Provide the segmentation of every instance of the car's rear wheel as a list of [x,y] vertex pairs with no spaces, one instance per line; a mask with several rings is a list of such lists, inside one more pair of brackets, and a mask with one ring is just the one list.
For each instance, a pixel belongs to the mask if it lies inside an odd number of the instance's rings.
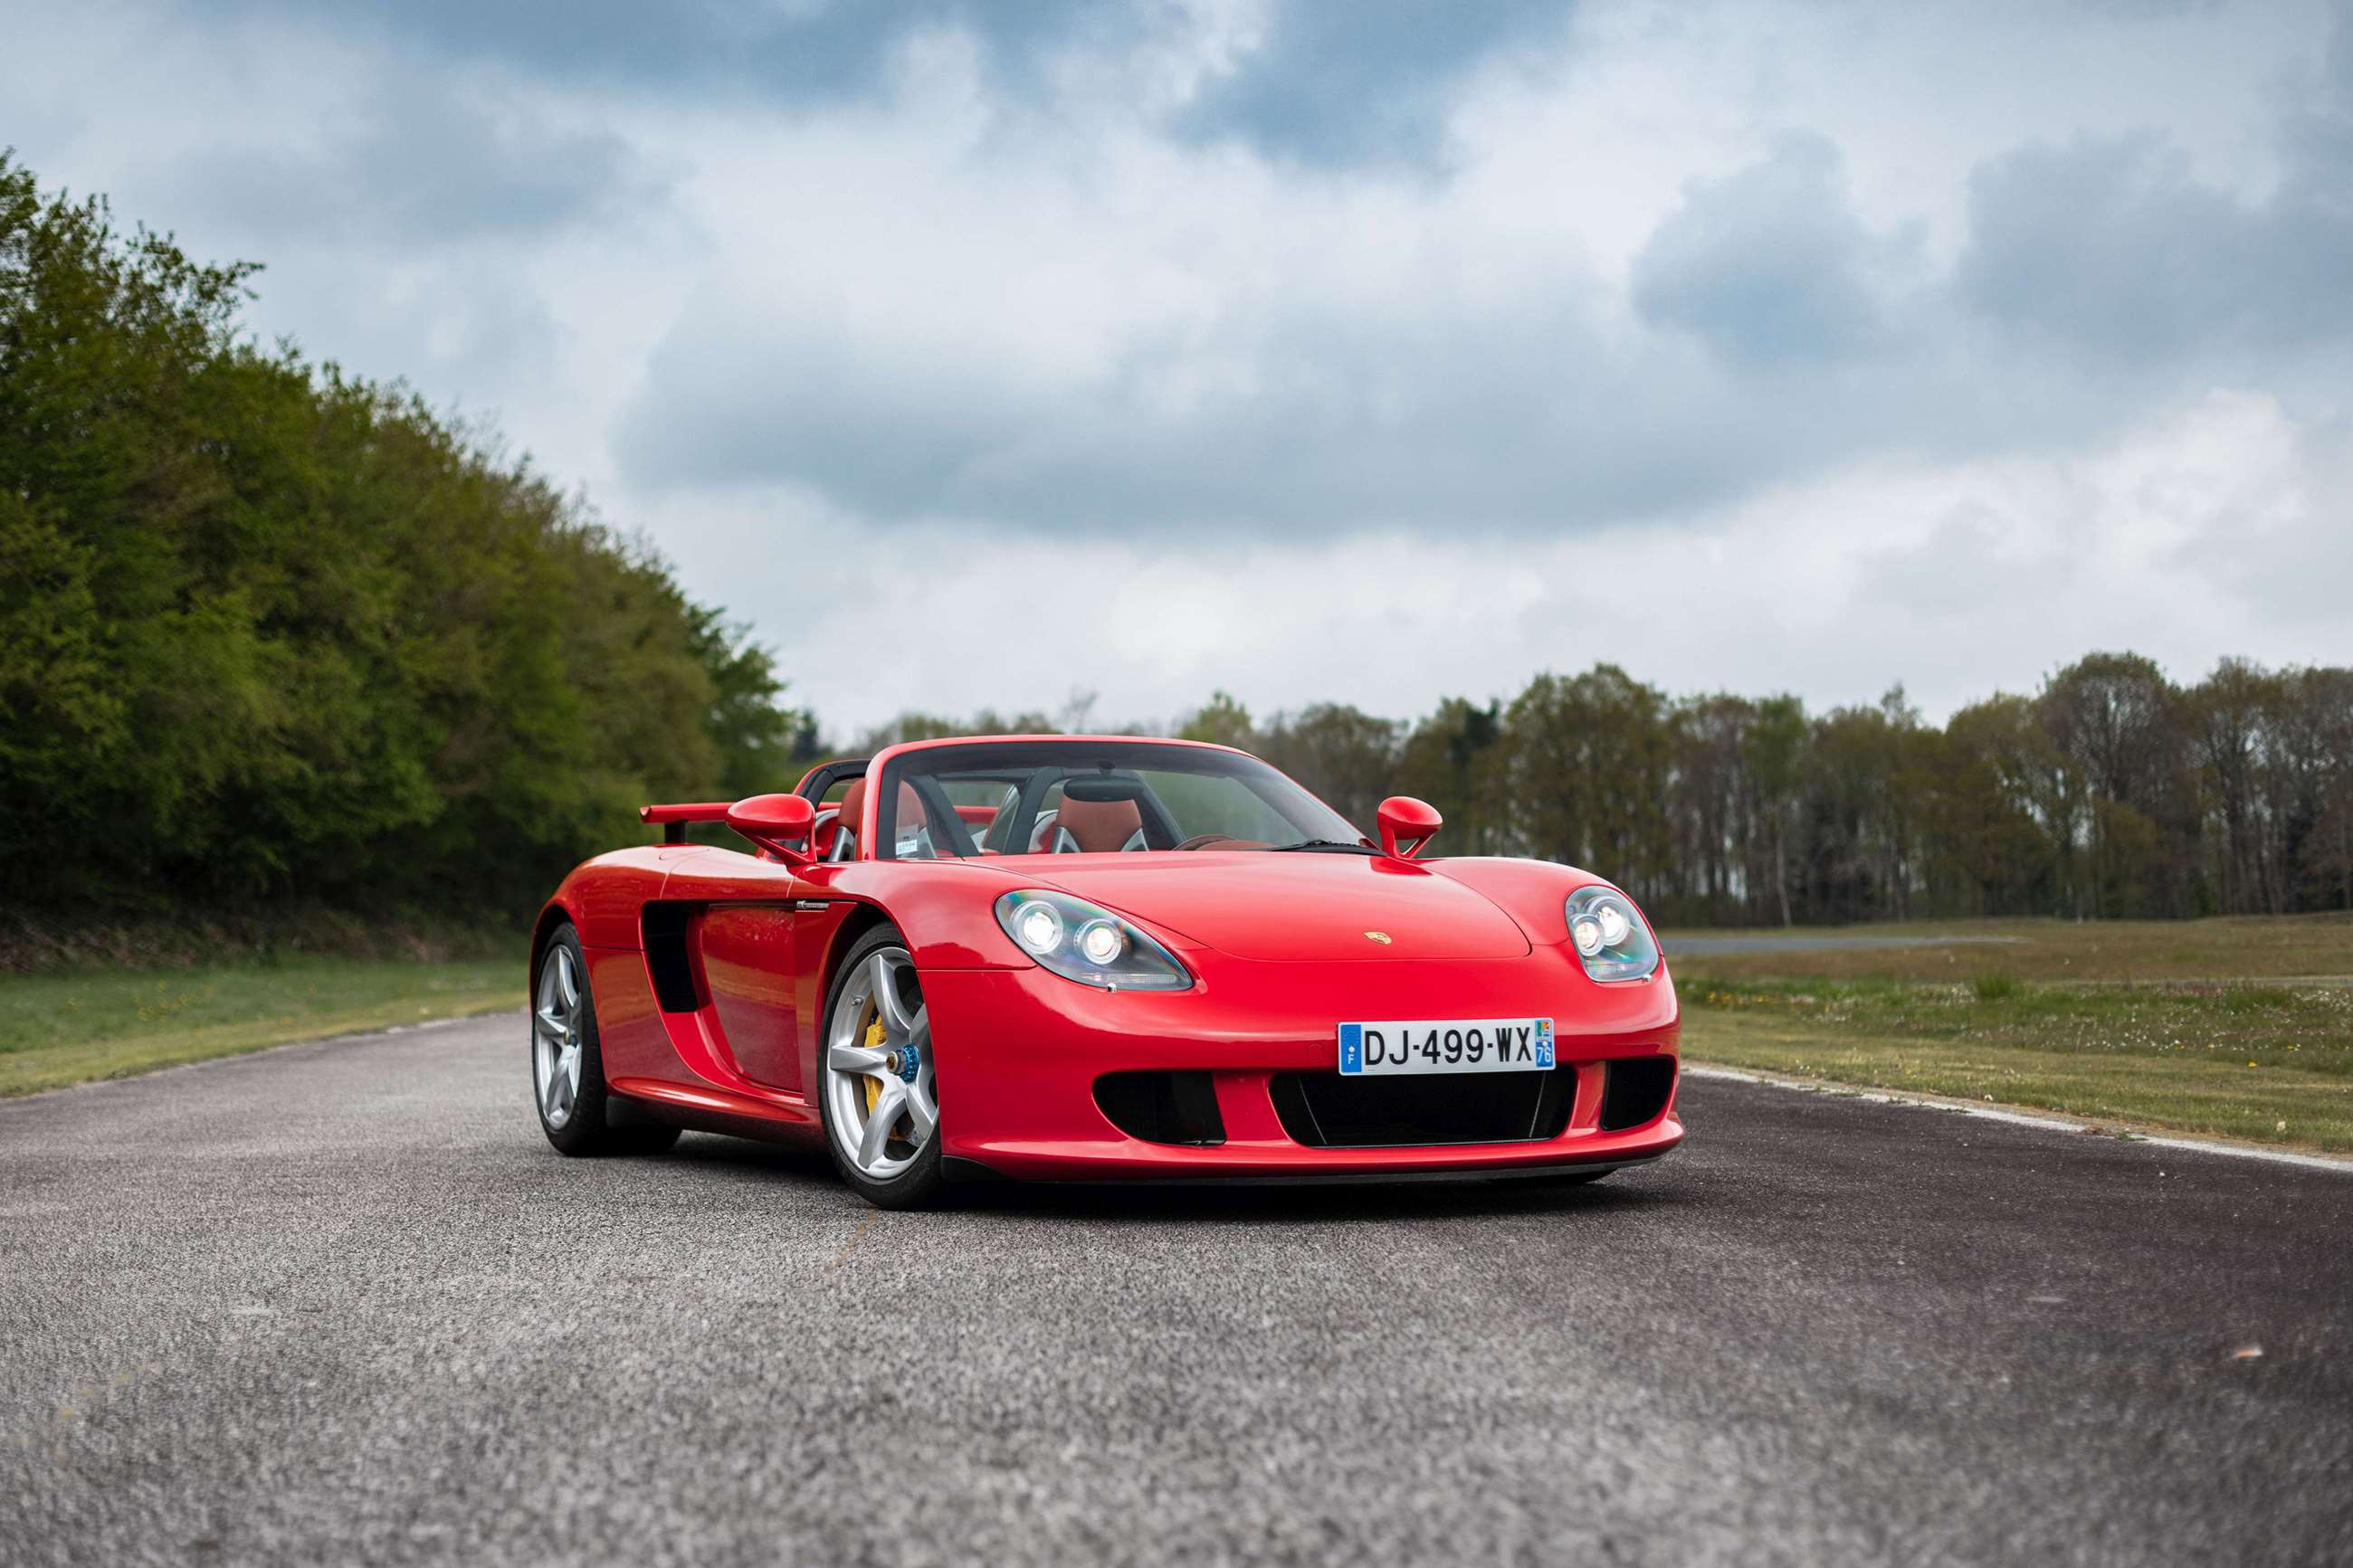
[[845,1180],[869,1201],[889,1209],[916,1206],[932,1199],[941,1184],[939,1115],[935,1094],[935,1064],[929,1018],[910,952],[898,932],[883,926],[857,942],[839,966],[830,987],[818,1098],[828,1146]]
[[533,990],[531,1055],[534,1100],[543,1131],[556,1150],[574,1155],[659,1152],[674,1144],[680,1130],[642,1119],[642,1113],[608,1094],[603,1074],[600,1043],[584,953],[575,931],[568,922],[554,929],[538,954]]

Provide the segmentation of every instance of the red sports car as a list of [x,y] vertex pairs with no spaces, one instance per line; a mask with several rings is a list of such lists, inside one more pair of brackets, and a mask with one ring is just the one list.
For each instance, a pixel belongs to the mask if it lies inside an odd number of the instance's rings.
[[[1377,845],[1273,767],[1229,747],[1130,737],[1018,736],[910,743],[813,769],[793,792],[723,804],[646,806],[666,843],[599,856],[567,876],[540,917],[533,950],[534,1100],[548,1139],[565,1153],[667,1148],[682,1127],[826,1145],[849,1184],[878,1205],[915,1205],[960,1172],[1018,1178],[1295,1180],[1524,1174],[1587,1181],[1675,1147],[1678,1007],[1657,940],[1632,900],[1587,871],[1524,858],[1422,858],[1440,816],[1401,796],[1381,805]],[[685,824],[723,821],[751,851],[688,845]]]

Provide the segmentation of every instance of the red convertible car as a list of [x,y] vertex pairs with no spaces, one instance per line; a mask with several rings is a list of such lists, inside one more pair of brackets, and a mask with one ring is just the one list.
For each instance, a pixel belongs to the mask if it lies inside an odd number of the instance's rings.
[[[958,1173],[1018,1178],[1290,1180],[1526,1175],[1588,1181],[1675,1147],[1678,1006],[1655,936],[1630,899],[1588,872],[1533,859],[1423,858],[1440,816],[1410,798],[1382,804],[1376,843],[1271,765],[1228,747],[1131,737],[1019,736],[911,743],[813,769],[789,795],[643,808],[666,842],[592,858],[567,877],[540,916],[533,944],[532,1069],[537,1110],[549,1140],[565,1153],[666,1148],[684,1128],[826,1145],[849,1184],[878,1205],[915,1205]],[[685,826],[707,820],[733,828],[749,852],[688,844]]]

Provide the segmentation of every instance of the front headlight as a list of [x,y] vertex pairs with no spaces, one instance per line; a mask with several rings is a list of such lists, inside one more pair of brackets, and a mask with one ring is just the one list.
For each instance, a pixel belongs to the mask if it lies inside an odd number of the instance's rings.
[[1001,926],[1018,947],[1045,968],[1067,979],[1109,990],[1182,990],[1190,988],[1194,978],[1174,954],[1149,935],[1098,906],[1067,894],[1029,889],[1007,893],[996,900],[995,912]]
[[1660,963],[1660,951],[1630,900],[1613,889],[1598,885],[1582,889],[1567,897],[1565,908],[1571,941],[1588,975],[1596,981],[1620,981],[1645,978],[1656,971]]

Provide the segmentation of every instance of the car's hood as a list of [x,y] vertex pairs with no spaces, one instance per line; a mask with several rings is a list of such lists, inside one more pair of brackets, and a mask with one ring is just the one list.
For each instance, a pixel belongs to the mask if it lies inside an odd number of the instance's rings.
[[1210,850],[1181,854],[1073,855],[998,861],[994,869],[1036,874],[1037,882],[1075,893],[1187,941],[1241,958],[1279,962],[1497,958],[1525,955],[1532,950],[1525,933],[1503,910],[1478,892],[1430,869],[1355,854]]

